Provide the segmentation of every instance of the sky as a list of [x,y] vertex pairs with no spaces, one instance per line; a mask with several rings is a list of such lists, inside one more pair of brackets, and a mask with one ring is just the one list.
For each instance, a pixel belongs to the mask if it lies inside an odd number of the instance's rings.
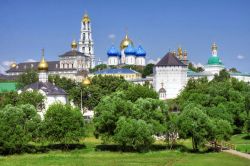
[[211,45],[214,41],[218,46],[218,55],[227,68],[235,67],[240,71],[250,73],[250,0],[127,0],[123,1],[115,0],[0,0],[0,72],[4,72],[11,61],[21,62],[28,61],[39,61],[41,58],[41,49],[45,48],[45,58],[48,60],[59,60],[58,56],[71,49],[70,44],[73,39],[79,40],[80,36],[80,24],[83,15],[86,11],[91,19],[95,53],[97,59],[107,61],[107,57],[106,53],[112,43],[118,48],[127,31],[129,36],[133,41],[135,46],[142,45],[147,53],[147,60],[151,62],[163,57],[170,50],[176,50],[179,45],[188,52],[188,59],[195,64],[206,64],[208,59],[211,55]]

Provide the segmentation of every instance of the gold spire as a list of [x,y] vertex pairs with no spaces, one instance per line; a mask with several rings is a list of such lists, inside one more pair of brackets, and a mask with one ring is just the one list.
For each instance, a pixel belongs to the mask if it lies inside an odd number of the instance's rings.
[[125,48],[130,44],[133,46],[133,44],[132,40],[130,40],[127,34],[126,34],[124,39],[121,41],[120,46],[121,50]]
[[73,40],[71,44],[71,46],[72,50],[73,50],[77,49],[77,45],[78,47],[76,40]]
[[212,49],[213,50],[217,50],[218,47],[217,46],[215,42],[212,44],[211,50]]
[[90,85],[91,82],[90,81],[88,78],[84,78],[86,79],[82,80],[82,84],[88,86],[86,85]]
[[179,45],[178,50],[178,55],[181,59],[182,57],[182,53],[183,55],[182,50],[182,49]]
[[85,13],[82,19],[82,22],[87,23],[91,22],[90,21],[90,19],[87,13]]
[[38,70],[41,71],[48,71],[48,64],[45,59],[44,56],[44,49],[42,49],[42,58],[39,64],[38,65]]

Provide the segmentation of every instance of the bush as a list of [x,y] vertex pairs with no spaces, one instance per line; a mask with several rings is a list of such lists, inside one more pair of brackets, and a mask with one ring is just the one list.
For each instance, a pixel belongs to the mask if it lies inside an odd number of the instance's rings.
[[30,105],[26,104],[28,105],[15,106],[7,105],[4,109],[0,110],[0,144],[1,150],[0,148],[0,153],[5,154],[10,154],[22,152],[22,151],[24,147],[30,140],[36,136],[35,132],[38,127],[40,123],[40,118],[38,114],[37,116],[34,106]]
[[135,150],[139,151],[143,150],[147,150],[152,143],[153,143],[153,139],[152,134],[153,136],[153,130],[152,125],[148,124],[143,120],[127,119],[125,117],[121,117],[118,121],[117,123],[117,127],[115,130],[114,140],[118,143],[122,145],[124,147],[128,145],[133,147]]
[[67,105],[63,105],[59,103],[55,103],[49,107],[45,115],[45,118],[43,122],[43,126],[44,136],[47,140],[56,143],[60,143],[65,144],[65,145],[67,149],[68,144],[73,143],[79,142],[79,139],[83,137],[84,135],[84,120],[80,110],[72,108],[71,106]]

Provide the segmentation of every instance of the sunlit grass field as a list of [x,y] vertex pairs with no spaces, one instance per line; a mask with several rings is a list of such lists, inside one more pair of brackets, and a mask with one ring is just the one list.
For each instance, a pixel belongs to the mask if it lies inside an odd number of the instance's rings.
[[247,134],[240,134],[232,136],[230,141],[228,142],[235,144],[236,146],[236,150],[246,153],[250,153],[250,138],[247,138]]
[[[50,165],[57,166],[61,165],[70,166],[78,166],[82,165],[91,166],[125,166],[129,165],[138,166],[164,166],[168,165],[179,166],[183,165],[188,166],[207,166],[205,165],[214,166],[245,166],[249,165],[250,161],[246,159],[231,155],[223,152],[219,153],[199,153],[181,152],[177,150],[168,150],[154,151],[146,153],[124,152],[96,151],[95,147],[101,143],[100,140],[96,139],[92,136],[84,139],[84,141],[86,148],[70,151],[65,152],[60,150],[47,152],[49,153],[32,154],[10,155],[11,156],[0,157],[0,166],[39,166]],[[191,145],[189,140],[186,141],[182,140],[181,144],[189,146]]]

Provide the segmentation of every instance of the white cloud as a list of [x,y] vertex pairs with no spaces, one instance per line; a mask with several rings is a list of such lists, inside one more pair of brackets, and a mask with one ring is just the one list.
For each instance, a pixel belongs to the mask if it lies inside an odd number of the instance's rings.
[[191,62],[193,65],[193,66],[197,68],[197,67],[201,67],[204,68],[204,65],[202,63],[198,62],[199,63]]
[[116,37],[116,35],[114,34],[109,34],[108,37],[109,39],[114,40]]
[[32,59],[28,59],[24,62],[36,62],[36,60]]
[[15,61],[4,61],[0,62],[0,73],[5,74],[5,71],[9,69],[10,65]]
[[238,56],[237,54],[237,59],[241,60],[245,58],[243,55],[239,54]]

